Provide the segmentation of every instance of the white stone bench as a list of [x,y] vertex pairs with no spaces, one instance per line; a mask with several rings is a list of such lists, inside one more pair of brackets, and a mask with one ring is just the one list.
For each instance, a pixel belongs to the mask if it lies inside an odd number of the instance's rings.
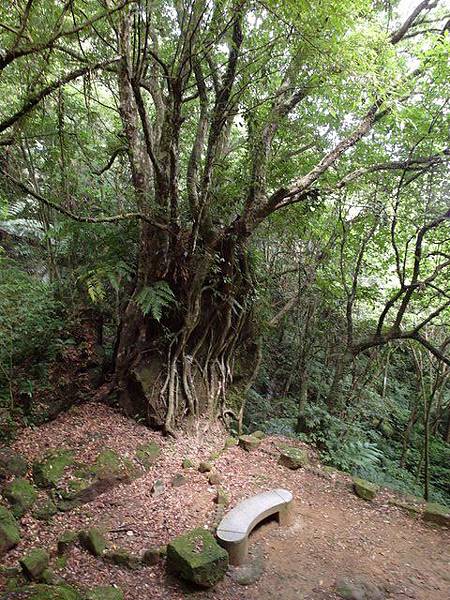
[[269,516],[277,514],[280,525],[290,525],[293,499],[292,493],[284,489],[277,489],[261,493],[241,502],[226,515],[219,524],[216,534],[218,541],[229,553],[230,564],[239,565],[243,563],[246,557],[248,549],[248,537],[256,525]]

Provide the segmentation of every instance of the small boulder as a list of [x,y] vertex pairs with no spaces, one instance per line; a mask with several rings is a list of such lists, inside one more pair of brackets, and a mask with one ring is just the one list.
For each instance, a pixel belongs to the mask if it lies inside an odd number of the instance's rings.
[[49,498],[45,500],[37,503],[32,513],[33,517],[38,520],[46,521],[50,521],[54,515],[58,513],[58,509],[55,503],[52,499]]
[[220,484],[221,480],[221,478],[220,474],[216,471],[213,471],[209,473],[208,478],[210,485],[216,485]]
[[378,586],[366,580],[359,578],[352,581],[346,578],[342,578],[336,582],[336,593],[342,598],[346,600],[384,600],[386,596],[385,592]]
[[182,474],[177,474],[172,478],[171,482],[171,486],[174,487],[179,487],[184,485],[188,482],[188,478],[186,477]]
[[251,436],[255,437],[260,440],[265,439],[266,435],[263,431],[259,430],[252,432]]
[[93,528],[86,531],[82,531],[78,534],[78,538],[80,543],[82,547],[95,556],[101,556],[106,548],[106,540],[104,536],[100,530],[96,528]]
[[135,570],[139,568],[141,563],[139,557],[131,553],[127,550],[123,548],[117,548],[104,553],[104,559],[108,562],[114,564],[118,566],[122,566],[126,568],[131,570]]
[[37,497],[37,492],[27,479],[21,478],[17,478],[5,486],[3,492],[3,496],[8,500],[11,505],[11,511],[16,518],[22,517],[25,513],[34,503]]
[[374,500],[380,487],[368,481],[358,478],[353,478],[353,489],[356,495],[361,498],[368,501]]
[[136,474],[136,469],[132,462],[128,459],[120,456],[116,451],[108,448],[105,448],[97,457],[94,464],[91,468],[92,474],[98,479],[103,480],[101,479],[111,480],[116,478],[121,479],[128,479],[134,477]]
[[155,548],[150,548],[145,551],[144,552],[141,559],[141,562],[146,565],[153,566],[157,564],[161,561],[162,557],[161,547],[153,547]]
[[167,566],[169,570],[177,574],[184,579],[197,585],[206,588],[214,585],[223,578],[228,568],[228,554],[216,541],[210,532],[202,528],[197,528],[172,540],[167,547]]
[[124,596],[122,591],[120,588],[112,586],[98,586],[87,592],[86,596],[86,600],[124,600]]
[[295,470],[300,468],[306,466],[309,462],[308,456],[306,451],[299,448],[293,447],[286,447],[281,450],[280,455],[278,462],[279,464],[292,470]]
[[20,540],[20,533],[18,525],[12,513],[2,506],[0,506],[0,556],[18,544]]
[[44,460],[35,462],[32,469],[34,482],[40,487],[46,488],[55,487],[64,474],[65,468],[73,463],[73,454],[68,450],[62,450],[64,451],[54,452],[48,455]]
[[49,555],[43,548],[33,548],[23,557],[19,561],[25,576],[30,580],[39,581],[48,567],[49,561]]
[[411,516],[417,516],[420,512],[420,511],[419,507],[413,504],[411,504],[395,498],[393,498],[389,500],[388,499],[388,503],[393,506],[402,510],[409,514]]
[[159,479],[154,481],[152,488],[151,493],[153,497],[157,497],[164,493],[165,488],[165,485],[163,481]]
[[[62,585],[34,584],[22,589],[10,597],[19,600],[46,600],[83,600],[84,596],[82,596],[78,590],[73,587],[66,584]],[[9,599],[9,595],[5,599]]]
[[78,533],[74,531],[66,531],[57,539],[57,553],[61,556],[66,553],[69,548],[75,544],[78,538]]
[[206,473],[212,471],[213,466],[212,465],[210,462],[203,461],[199,463],[198,471],[201,473]]
[[239,444],[239,442],[238,438],[231,436],[225,440],[224,449],[226,449],[230,448]]
[[261,439],[258,439],[258,438],[251,435],[243,435],[239,437],[239,444],[242,448],[248,452],[250,452],[258,448],[258,447],[261,443]]
[[188,458],[184,458],[182,462],[182,467],[183,469],[187,469],[194,468],[195,466],[193,462],[193,461]]
[[12,476],[21,477],[27,473],[28,468],[28,464],[25,458],[19,453],[11,449],[12,448],[0,448],[0,479],[5,479]]
[[436,503],[427,503],[423,515],[423,520],[428,522],[432,522],[445,527],[450,527],[450,508]]
[[136,457],[146,469],[150,468],[154,464],[158,458],[160,454],[161,450],[158,444],[152,441],[148,443],[138,446],[136,453]]
[[226,492],[222,488],[218,488],[214,500],[214,502],[220,506],[227,507],[229,504],[229,498]]

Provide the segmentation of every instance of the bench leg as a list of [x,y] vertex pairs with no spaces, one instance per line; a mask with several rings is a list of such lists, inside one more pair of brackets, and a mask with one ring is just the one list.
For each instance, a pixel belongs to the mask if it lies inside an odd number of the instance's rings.
[[281,508],[278,514],[278,519],[280,526],[288,526],[292,525],[294,517],[293,505],[293,501],[292,501],[285,504],[285,506]]
[[224,546],[227,551],[229,555],[229,563],[234,566],[238,566],[242,564],[245,560],[247,556],[248,550],[248,538],[245,538],[242,542],[236,543],[231,543]]

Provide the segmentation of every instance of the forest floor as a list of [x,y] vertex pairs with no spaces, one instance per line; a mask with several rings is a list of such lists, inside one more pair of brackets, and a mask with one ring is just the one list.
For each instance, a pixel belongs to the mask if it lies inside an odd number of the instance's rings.
[[[247,567],[231,568],[223,581],[210,591],[196,591],[166,575],[163,563],[134,571],[104,562],[75,545],[69,550],[67,563],[58,573],[69,583],[83,586],[116,585],[122,589],[126,600],[198,598],[212,600],[328,600],[337,599],[336,583],[342,580],[376,586],[365,598],[444,600],[450,599],[450,532],[409,515],[388,503],[395,495],[385,489],[370,503],[353,495],[350,477],[338,472],[330,473],[320,465],[310,447],[311,466],[293,472],[278,464],[278,445],[286,441],[299,447],[303,444],[278,437],[267,437],[256,451],[249,453],[235,446],[222,453],[213,466],[221,476],[220,486],[228,493],[232,507],[241,500],[261,491],[282,487],[292,491],[295,499],[295,517],[292,527],[281,528],[271,520],[254,531],[250,539],[250,560]],[[200,426],[196,432],[175,440],[164,438],[103,405],[87,404],[75,407],[52,422],[23,432],[13,446],[31,461],[41,457],[51,448],[71,448],[77,461],[91,462],[100,451],[110,447],[133,462],[137,445],[154,440],[161,446],[162,451],[156,463],[139,478],[119,485],[86,504],[66,513],[59,513],[48,523],[35,520],[29,512],[21,520],[22,542],[5,556],[5,564],[13,566],[26,550],[34,546],[46,547],[55,555],[57,538],[65,531],[97,526],[104,529],[109,543],[139,554],[147,548],[168,543],[173,537],[189,529],[211,525],[215,514],[215,487],[209,484],[206,476],[195,469],[182,469],[182,460],[187,457],[197,463],[223,448],[226,433]],[[237,582],[248,569],[256,571],[260,577],[247,587]],[[155,497],[150,493],[156,478],[166,482],[163,493]],[[170,481],[180,472],[188,478],[183,487],[172,487]]]

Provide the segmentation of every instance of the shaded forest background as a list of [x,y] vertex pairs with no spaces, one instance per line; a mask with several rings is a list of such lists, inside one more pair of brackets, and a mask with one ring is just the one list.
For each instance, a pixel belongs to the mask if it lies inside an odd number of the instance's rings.
[[21,426],[37,426],[73,405],[93,397],[121,407],[129,414],[171,434],[198,416],[221,420],[233,430],[259,429],[294,436],[318,446],[324,462],[372,481],[450,505],[450,258],[448,160],[449,14],[445,3],[424,1],[400,11],[396,2],[168,2],[59,1],[2,3],[0,15],[0,442],[10,443]]

